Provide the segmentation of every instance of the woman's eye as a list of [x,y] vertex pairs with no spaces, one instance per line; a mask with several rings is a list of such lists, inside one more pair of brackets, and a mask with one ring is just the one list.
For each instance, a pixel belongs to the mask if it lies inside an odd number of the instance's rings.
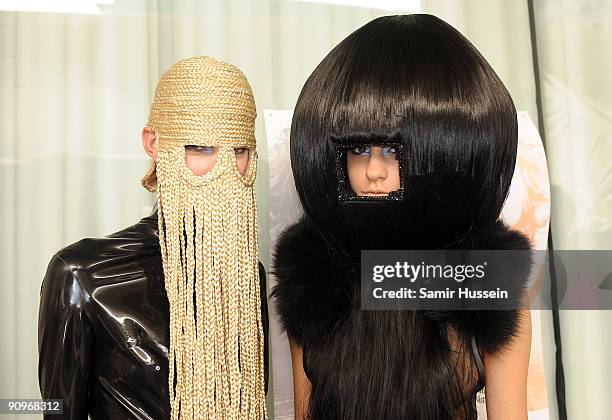
[[370,148],[368,147],[356,147],[352,149],[351,148],[351,153],[355,154],[356,155],[365,155],[370,153]]
[[394,147],[385,147],[383,150],[384,154],[389,155],[395,155],[396,153],[396,148]]
[[215,150],[215,147],[208,146],[190,145],[186,145],[185,148],[186,151],[205,154],[206,155],[210,155],[214,154]]
[[235,150],[234,148],[236,156],[237,155],[240,155],[244,153],[248,152],[249,149],[247,148],[236,148]]

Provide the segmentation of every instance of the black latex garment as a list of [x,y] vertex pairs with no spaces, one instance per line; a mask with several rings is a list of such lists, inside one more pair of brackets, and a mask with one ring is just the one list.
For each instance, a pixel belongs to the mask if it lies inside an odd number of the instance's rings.
[[[153,213],[132,226],[106,237],[84,239],[57,252],[50,261],[41,289],[38,338],[39,348],[39,381],[42,397],[46,399],[64,399],[64,416],[44,416],[50,419],[87,419],[88,414],[93,420],[106,419],[170,419],[168,384],[169,307],[165,288],[158,234],[157,212],[155,207]],[[268,384],[268,318],[264,269],[260,262],[259,268],[261,283],[262,314],[265,339],[265,363],[266,391]]]

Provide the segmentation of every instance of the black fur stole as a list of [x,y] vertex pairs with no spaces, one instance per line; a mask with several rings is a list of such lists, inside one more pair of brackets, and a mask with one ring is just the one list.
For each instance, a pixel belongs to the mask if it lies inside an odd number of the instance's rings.
[[[360,283],[359,259],[334,250],[328,246],[323,238],[305,217],[298,222],[287,228],[278,240],[273,257],[272,269],[278,281],[271,295],[275,302],[282,326],[292,340],[302,345],[306,342],[316,341],[333,330],[359,310],[359,293],[355,291]],[[517,310],[481,311],[420,311],[422,316],[437,322],[449,322],[464,332],[473,334],[482,350],[492,353],[499,351],[516,335]],[[469,232],[454,240],[451,249],[518,250],[530,250],[530,244],[528,238],[498,220],[483,230]],[[513,262],[513,276],[517,290],[524,290],[533,260],[525,256],[525,260]]]
[[[438,420],[477,419],[475,396],[478,390],[477,371],[469,349],[473,336],[482,352],[493,353],[500,351],[517,335],[518,310],[420,311],[360,311],[360,258],[328,246],[323,237],[305,218],[282,233],[273,255],[273,272],[278,280],[272,294],[283,327],[291,340],[302,346],[304,371],[312,384],[308,415],[310,419],[395,419]],[[530,250],[528,238],[499,222],[477,232],[472,231],[446,244],[445,249]],[[523,292],[531,267],[530,253],[519,253],[526,256],[520,261],[513,261],[505,275],[516,282],[512,285],[516,291]],[[449,327],[453,330],[456,340],[448,340]]]

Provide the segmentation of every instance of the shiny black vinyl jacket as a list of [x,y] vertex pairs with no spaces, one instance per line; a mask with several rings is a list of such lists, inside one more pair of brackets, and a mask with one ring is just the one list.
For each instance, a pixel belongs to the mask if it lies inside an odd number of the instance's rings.
[[[157,208],[152,214],[130,227],[102,238],[87,238],[66,247],[56,253],[50,262],[42,284],[38,329],[39,359],[38,372],[41,394],[44,399],[63,399],[63,415],[44,415],[50,419],[102,419],[170,419],[170,408],[168,387],[169,307],[165,287],[158,233]],[[268,386],[268,319],[265,272],[260,262],[259,266],[265,348],[266,391]]]

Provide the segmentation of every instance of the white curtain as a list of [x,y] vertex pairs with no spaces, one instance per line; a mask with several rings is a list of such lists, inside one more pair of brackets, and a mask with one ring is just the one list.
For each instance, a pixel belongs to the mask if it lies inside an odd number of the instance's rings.
[[[209,54],[241,67],[251,82],[258,106],[257,132],[260,160],[257,188],[260,215],[261,259],[268,268],[268,170],[263,119],[263,109],[292,109],[305,80],[324,55],[345,36],[376,16],[393,13],[388,11],[281,0],[117,0],[99,16],[56,14],[0,12],[0,226],[5,238],[0,244],[0,398],[39,398],[37,378],[37,323],[40,282],[53,252],[84,237],[105,235],[133,224],[150,212],[155,197],[138,185],[150,162],[141,147],[140,131],[145,122],[157,79],[168,66],[182,57]],[[578,15],[561,0],[536,1],[540,63],[542,70],[545,118],[553,196],[553,234],[558,248],[610,248],[611,184],[609,164],[612,87],[605,77],[612,70],[610,51],[610,7],[604,15],[586,7],[596,2],[581,2],[584,13]],[[468,37],[491,63],[514,98],[518,109],[525,110],[537,121],[537,111],[527,1],[422,0],[420,10],[444,18]],[[601,334],[610,323],[604,312],[586,313],[562,314],[564,356],[569,418],[604,418],[612,409],[603,396],[612,393],[609,359],[610,335]],[[543,312],[543,330],[547,337],[548,376],[554,375],[554,352],[550,316]],[[554,406],[554,376],[549,377],[549,405]],[[582,339],[569,343],[579,333]]]
[[[550,174],[552,206],[551,225],[555,250],[612,250],[612,84],[609,79],[612,69],[612,1],[586,1],[550,0],[535,2],[535,17],[542,97],[542,105]],[[587,311],[572,310],[559,312],[568,419],[612,419],[612,360],[610,356],[612,348],[612,310]]]

